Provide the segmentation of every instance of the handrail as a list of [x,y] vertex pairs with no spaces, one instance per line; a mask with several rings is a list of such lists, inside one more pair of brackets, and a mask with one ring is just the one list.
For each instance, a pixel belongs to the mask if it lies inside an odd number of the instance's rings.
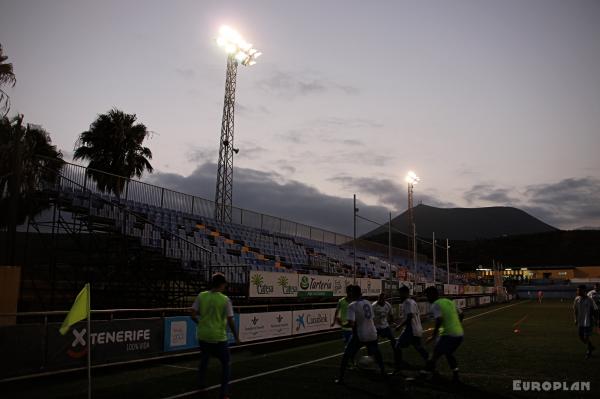
[[124,205],[107,200],[103,198],[99,195],[92,192],[92,191],[71,179],[64,176],[59,170],[58,174],[61,180],[63,179],[74,185],[79,187],[83,191],[87,193],[95,199],[99,200],[112,206],[116,206],[118,209],[134,216],[138,219],[138,218],[145,223],[150,224],[154,228],[164,233],[174,237],[190,245],[208,253],[213,254],[214,252],[194,242],[192,242],[172,232],[167,230],[142,216],[138,213],[130,210]]
[[[63,165],[71,165],[69,166],[80,168],[98,173],[104,174],[115,178],[122,179],[127,182],[132,182],[144,185],[150,187],[162,190],[165,190],[172,193],[190,197],[213,203],[215,202],[199,196],[189,194],[166,188],[142,181],[121,176],[108,172],[99,170],[70,162],[63,161]],[[314,228],[325,233],[333,234],[336,236],[344,238],[351,242],[353,238],[345,234],[338,233],[325,229],[286,219],[266,213],[258,212],[247,209],[236,207],[232,207],[240,210],[257,214],[280,220],[283,222],[288,222],[299,226],[306,227],[311,229]]]

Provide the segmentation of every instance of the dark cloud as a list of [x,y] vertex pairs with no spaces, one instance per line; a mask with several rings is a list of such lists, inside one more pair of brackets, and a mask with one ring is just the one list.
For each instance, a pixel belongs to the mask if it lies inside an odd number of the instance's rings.
[[292,73],[276,70],[269,73],[267,77],[257,81],[256,86],[260,89],[269,93],[288,98],[311,95],[320,94],[327,92],[338,92],[349,95],[354,95],[359,93],[359,89],[355,87],[348,85],[336,83],[317,75],[306,73]]
[[591,226],[600,225],[600,180],[592,177],[584,178],[568,178],[555,183],[531,185],[522,190],[498,187],[493,184],[479,184],[474,186],[464,194],[465,200],[470,204],[478,206],[491,204],[505,206],[515,206],[529,213],[545,222],[560,228],[570,229],[582,226]]
[[[366,194],[376,198],[378,202],[399,211],[407,208],[407,191],[406,186],[398,184],[397,182],[390,179],[367,178],[363,177],[357,178],[349,176],[336,176],[328,180],[340,184],[345,188],[356,192],[359,194]],[[434,196],[424,193],[415,193],[415,204],[422,203],[432,206],[443,207],[455,207],[453,203],[440,200]]]
[[[340,233],[351,234],[353,225],[352,208],[352,198],[343,198],[325,194],[312,187],[300,182],[292,180],[286,180],[279,174],[237,167],[235,171],[234,198],[234,205],[240,207],[281,217]],[[189,177],[171,173],[155,173],[147,178],[148,182],[182,192],[197,195],[201,197],[210,199],[214,198],[215,180],[217,166],[213,163],[206,163],[199,166]],[[383,222],[387,219],[388,209],[380,206],[372,206],[359,202],[360,213],[365,217]],[[366,232],[377,226],[360,226],[360,233]]]
[[516,197],[512,197],[510,194],[512,190],[505,188],[498,188],[491,184],[479,184],[474,186],[464,194],[465,200],[470,204],[482,201],[505,205],[516,204],[520,201]]
[[583,178],[571,178],[562,180],[556,183],[527,186],[525,193],[528,200],[524,209],[550,223],[566,228],[576,228],[583,225],[588,226],[600,226],[600,179],[589,177]]

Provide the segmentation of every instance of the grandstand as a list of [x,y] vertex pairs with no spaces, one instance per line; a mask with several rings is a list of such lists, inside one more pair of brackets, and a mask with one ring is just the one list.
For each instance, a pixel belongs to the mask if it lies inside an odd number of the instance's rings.
[[[63,308],[89,274],[109,292],[118,293],[121,307],[126,296],[130,305],[185,306],[216,269],[224,272],[232,284],[232,293],[244,298],[250,271],[300,273],[353,277],[354,244],[350,237],[294,222],[242,209],[235,209],[233,223],[223,223],[212,219],[214,203],[205,199],[67,163],[61,167],[58,183],[43,190],[49,205],[48,209],[25,226],[24,247],[37,248],[33,230],[49,240],[71,241],[75,248],[65,257],[56,245],[46,245],[43,250],[52,252],[40,258],[29,254],[24,260],[22,309],[35,310],[33,303],[46,305],[48,295],[52,296],[52,305],[43,308]],[[408,253],[394,248],[392,260],[388,259],[388,247],[360,241],[356,244],[356,277],[381,279],[412,280],[421,283],[433,281],[433,267],[424,256],[419,256],[415,276]],[[110,267],[100,262],[93,266],[88,252],[87,259],[72,255],[84,245],[93,253],[99,251],[98,243],[112,239],[126,244],[120,245],[107,243],[102,252],[107,255],[119,246],[125,252],[115,257],[115,262],[122,258],[136,259],[144,268],[131,271],[131,262],[116,264],[108,277]],[[104,180],[111,178],[125,180],[125,190],[121,196],[99,190],[92,176],[102,174]],[[439,269],[436,274],[441,281],[447,281],[446,270]],[[101,306],[114,306],[108,294]],[[87,269],[86,276],[82,276],[83,263]]]

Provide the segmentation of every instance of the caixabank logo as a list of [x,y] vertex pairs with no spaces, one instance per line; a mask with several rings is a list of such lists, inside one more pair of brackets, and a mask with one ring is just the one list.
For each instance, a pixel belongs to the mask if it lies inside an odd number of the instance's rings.
[[305,313],[300,313],[296,314],[295,323],[296,321],[296,332],[300,332],[302,330],[306,330],[310,331],[315,330],[319,330],[327,327],[329,322],[329,318],[328,314],[324,310],[323,312],[317,311],[309,311]]

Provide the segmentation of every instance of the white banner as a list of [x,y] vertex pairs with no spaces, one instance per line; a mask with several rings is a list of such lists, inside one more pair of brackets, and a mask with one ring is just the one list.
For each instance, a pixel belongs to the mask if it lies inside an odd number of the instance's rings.
[[378,296],[382,293],[382,281],[378,279],[362,278],[356,280],[361,288],[362,294],[369,297]]
[[239,315],[239,333],[240,341],[245,342],[291,335],[292,323],[292,311],[284,311],[282,312],[248,313]]
[[294,273],[263,272],[261,271],[250,271],[250,275],[249,296],[254,298],[261,297],[267,297],[271,298],[278,297],[298,297],[298,274]]
[[292,328],[292,335],[294,335],[312,332],[321,331],[332,329],[331,325],[335,311],[335,308],[321,308],[317,309],[298,310],[292,312],[293,325]]
[[490,304],[491,302],[491,298],[488,296],[482,296],[484,297],[479,297],[479,305]]

